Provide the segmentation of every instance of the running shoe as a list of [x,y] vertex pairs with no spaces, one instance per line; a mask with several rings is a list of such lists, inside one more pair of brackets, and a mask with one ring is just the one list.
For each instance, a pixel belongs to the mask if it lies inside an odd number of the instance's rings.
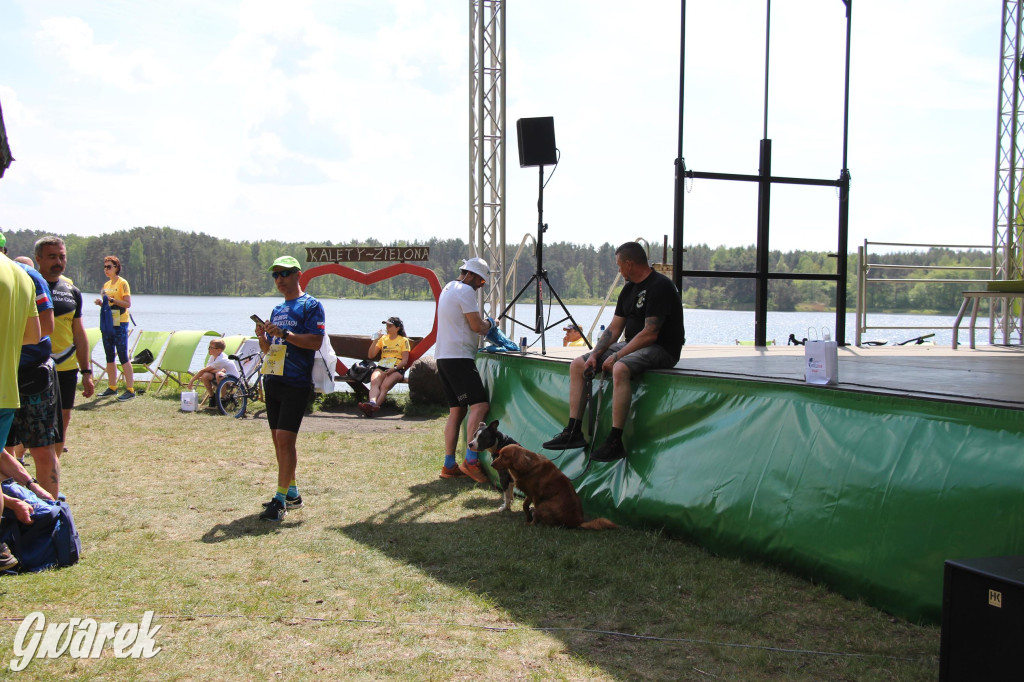
[[[294,497],[285,497],[285,504],[286,510],[293,510],[303,508],[303,501],[301,495]],[[271,501],[263,503],[263,507],[265,508],[269,507],[272,501],[277,498],[272,498]]]
[[98,394],[98,397],[107,397],[117,395],[117,391],[113,388],[108,387],[104,392]]
[[120,402],[124,402],[132,399],[136,397],[135,391],[130,391],[126,389],[117,399]]
[[8,570],[13,568],[18,565],[19,561],[11,552],[5,543],[0,543],[0,570]]
[[625,458],[627,455],[621,440],[610,441],[608,440],[591,454],[592,461],[605,462],[610,462]]
[[487,483],[489,480],[487,476],[483,471],[481,466],[478,460],[473,462],[467,462],[464,460],[458,464],[461,472],[473,479],[475,481],[481,483]]
[[260,520],[281,521],[285,518],[287,512],[285,506],[285,504],[275,497],[267,504],[265,509],[259,516]]
[[573,432],[567,426],[564,430],[548,441],[542,444],[543,449],[558,450],[573,449],[586,447],[586,442],[581,432],[577,431]]
[[457,478],[467,476],[458,466],[449,468],[450,467],[443,466],[440,474],[440,478],[447,478],[445,479]]

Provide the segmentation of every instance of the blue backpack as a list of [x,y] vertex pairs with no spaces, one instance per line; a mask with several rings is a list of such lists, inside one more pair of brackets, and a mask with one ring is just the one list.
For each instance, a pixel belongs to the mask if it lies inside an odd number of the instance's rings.
[[0,523],[0,542],[4,542],[19,561],[18,570],[37,572],[45,569],[73,565],[79,561],[81,550],[80,539],[69,507],[63,499],[52,502],[40,498],[33,492],[7,479],[2,484],[3,493],[30,504],[33,509],[31,516],[33,523],[28,525],[18,522],[12,510],[5,508]]

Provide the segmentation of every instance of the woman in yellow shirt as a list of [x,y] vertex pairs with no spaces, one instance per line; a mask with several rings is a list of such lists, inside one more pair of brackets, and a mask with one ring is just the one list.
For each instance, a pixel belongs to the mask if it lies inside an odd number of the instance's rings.
[[131,294],[128,282],[119,276],[121,265],[117,256],[106,256],[104,260],[104,272],[109,281],[103,285],[101,298],[95,299],[95,305],[102,306],[105,300],[110,307],[113,325],[113,333],[103,333],[102,338],[106,359],[106,370],[108,378],[108,389],[98,395],[103,396],[115,395],[117,382],[114,359],[115,351],[121,364],[126,387],[125,392],[116,399],[122,402],[135,397],[132,367],[127,349],[128,325],[130,318],[128,311],[131,305]]
[[381,359],[370,378],[369,401],[358,405],[367,417],[372,417],[380,408],[387,396],[388,391],[397,383],[402,380],[409,365],[411,345],[400,317],[390,317],[381,323],[387,326],[385,335],[378,333],[371,341],[367,356],[371,361],[380,353]]

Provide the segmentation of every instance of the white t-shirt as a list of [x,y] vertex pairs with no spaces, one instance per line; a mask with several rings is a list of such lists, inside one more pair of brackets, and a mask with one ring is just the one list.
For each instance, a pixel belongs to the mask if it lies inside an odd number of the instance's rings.
[[479,342],[479,335],[471,329],[464,315],[479,310],[476,292],[471,286],[459,281],[453,281],[444,286],[439,297],[438,308],[438,325],[437,340],[434,353],[435,359],[475,358]]
[[221,353],[216,359],[211,361],[209,365],[214,368],[214,371],[224,371],[228,374],[236,375],[238,372],[236,364],[227,358],[225,354]]

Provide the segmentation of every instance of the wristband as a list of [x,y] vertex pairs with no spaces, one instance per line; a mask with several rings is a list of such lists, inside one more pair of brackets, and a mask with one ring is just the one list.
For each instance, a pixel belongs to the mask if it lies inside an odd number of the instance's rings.
[[83,369],[79,371],[82,376],[88,375],[92,375],[93,371],[90,369]]
[[283,341],[286,341],[291,332],[290,331],[286,329],[287,330],[283,330],[282,337],[281,337]]

